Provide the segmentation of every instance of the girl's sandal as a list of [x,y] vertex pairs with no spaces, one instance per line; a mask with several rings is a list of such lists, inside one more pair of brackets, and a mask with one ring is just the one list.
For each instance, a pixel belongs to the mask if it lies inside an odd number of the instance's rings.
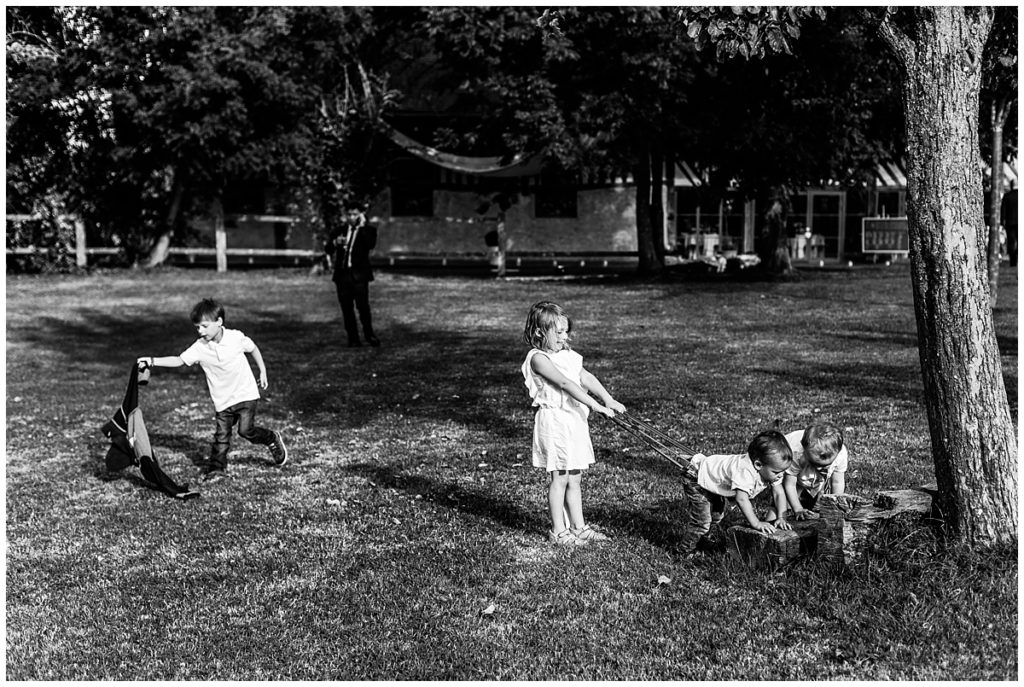
[[557,535],[552,531],[548,531],[548,538],[550,542],[558,546],[573,546],[585,544],[585,542],[577,538],[571,530],[567,528]]
[[596,541],[608,541],[609,537],[601,533],[596,530],[592,529],[590,525],[585,525],[584,527],[578,530],[569,530],[574,534],[576,538],[582,542]]

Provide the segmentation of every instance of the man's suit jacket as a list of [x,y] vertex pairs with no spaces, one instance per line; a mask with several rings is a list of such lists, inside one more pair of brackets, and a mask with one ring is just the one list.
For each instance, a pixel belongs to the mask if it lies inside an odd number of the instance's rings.
[[334,263],[333,280],[338,283],[367,283],[373,280],[374,276],[369,257],[371,250],[375,247],[377,239],[377,226],[369,224],[363,224],[357,228],[355,237],[352,243],[351,267],[349,263],[347,253],[348,233],[344,232],[344,228],[335,232],[329,237],[325,250],[332,258]]

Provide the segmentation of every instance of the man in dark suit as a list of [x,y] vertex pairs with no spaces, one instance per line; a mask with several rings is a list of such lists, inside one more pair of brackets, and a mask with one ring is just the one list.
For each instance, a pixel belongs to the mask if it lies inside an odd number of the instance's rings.
[[369,300],[369,284],[374,278],[369,256],[377,241],[377,227],[367,223],[362,204],[351,202],[346,205],[345,221],[331,232],[324,250],[333,260],[334,265],[333,276],[341,309],[349,347],[361,346],[356,320],[357,309],[366,342],[375,347],[380,345],[380,340],[374,335]]

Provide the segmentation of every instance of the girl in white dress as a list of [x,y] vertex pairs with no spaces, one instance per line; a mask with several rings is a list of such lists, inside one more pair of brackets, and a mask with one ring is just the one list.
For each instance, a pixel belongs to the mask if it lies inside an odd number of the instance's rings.
[[582,510],[581,482],[582,472],[595,461],[587,417],[592,409],[613,418],[616,412],[625,412],[625,407],[611,396],[594,376],[584,368],[582,356],[568,347],[573,322],[558,304],[542,300],[531,307],[524,331],[524,341],[532,347],[522,366],[522,372],[536,411],[532,453],[533,466],[545,468],[549,476],[548,502],[552,526],[548,540],[559,545],[575,545],[608,539],[585,523]]

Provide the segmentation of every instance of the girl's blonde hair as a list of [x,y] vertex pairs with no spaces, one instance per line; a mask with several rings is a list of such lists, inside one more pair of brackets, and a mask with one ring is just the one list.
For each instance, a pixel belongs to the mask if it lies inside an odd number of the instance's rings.
[[531,308],[526,321],[523,334],[523,342],[535,348],[543,348],[544,339],[547,332],[558,323],[559,318],[565,318],[570,336],[573,326],[572,320],[558,304],[550,301],[541,301],[534,304]]

